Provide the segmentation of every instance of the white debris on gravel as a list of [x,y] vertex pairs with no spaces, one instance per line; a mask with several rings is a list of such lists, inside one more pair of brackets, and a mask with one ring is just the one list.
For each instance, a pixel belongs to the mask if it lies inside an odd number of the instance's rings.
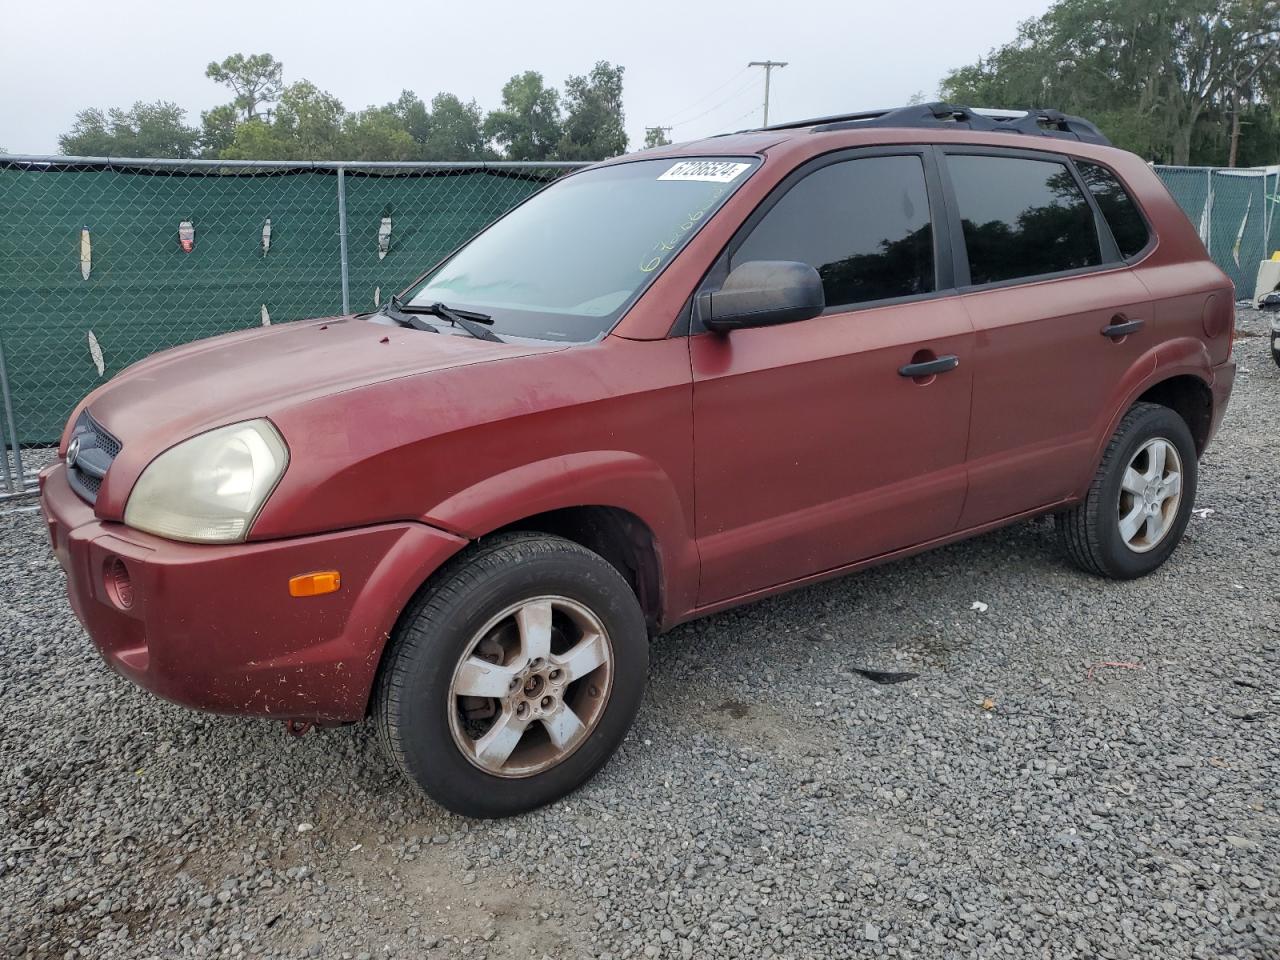
[[[1268,357],[1265,321],[1247,311],[1236,355],[1249,361],[1221,435],[1204,460],[1199,497],[1217,508],[1212,523],[1195,524],[1167,567],[1140,582],[1104,583],[1066,565],[1044,519],[685,626],[655,643],[647,700],[633,735],[601,776],[565,802],[511,821],[473,822],[448,815],[419,797],[390,770],[366,726],[287,737],[280,724],[196,715],[137,690],[102,666],[66,604],[57,568],[29,565],[49,555],[39,515],[0,510],[0,695],[0,956],[43,958],[253,957],[396,958],[850,958],[1276,958],[1280,953],[1280,372]],[[999,602],[1000,617],[953,617],[979,593]],[[920,674],[897,684],[872,683],[852,664]],[[1088,680],[1084,666],[1106,662],[1145,665]]]

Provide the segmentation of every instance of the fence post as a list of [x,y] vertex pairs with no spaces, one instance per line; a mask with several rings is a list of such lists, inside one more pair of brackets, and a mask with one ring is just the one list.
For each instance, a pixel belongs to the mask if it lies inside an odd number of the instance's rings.
[[4,435],[8,433],[8,442],[12,444],[14,465],[16,480],[10,469],[8,453],[0,442],[0,451],[3,455],[5,481],[10,493],[22,493],[25,489],[26,484],[8,379],[2,337],[0,337],[0,400],[2,400],[5,420],[5,429],[0,430],[0,441],[4,440]]
[[348,263],[346,202],[345,185],[345,168],[340,165],[337,169],[337,186],[339,229],[342,307],[342,314],[350,313]]

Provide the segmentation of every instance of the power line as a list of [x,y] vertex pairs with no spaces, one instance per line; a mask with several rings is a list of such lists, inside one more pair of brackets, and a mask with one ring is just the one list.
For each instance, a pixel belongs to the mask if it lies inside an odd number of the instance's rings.
[[788,62],[766,60],[764,61],[753,61],[748,64],[748,68],[753,67],[762,67],[765,72],[764,106],[763,115],[763,126],[768,127],[771,73],[773,69],[786,67]]
[[680,127],[685,126],[710,114],[731,102],[737,99],[743,94],[754,87],[754,79],[751,80],[724,99],[698,114],[685,120],[674,123],[671,126]]
[[691,101],[687,101],[681,109],[673,115],[677,118],[683,113],[693,108],[697,107],[729,86],[746,73],[751,68],[745,67],[731,75],[728,79],[705,94]]
[[752,108],[736,117],[726,122],[723,126],[727,129],[731,128],[740,121],[754,114],[757,108],[758,107],[752,107]]

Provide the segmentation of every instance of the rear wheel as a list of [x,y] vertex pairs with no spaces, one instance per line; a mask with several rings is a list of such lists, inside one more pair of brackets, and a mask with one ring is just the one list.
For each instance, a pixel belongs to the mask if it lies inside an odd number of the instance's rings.
[[1194,442],[1186,423],[1177,413],[1163,406],[1139,402],[1125,415],[1108,445],[1086,498],[1080,505],[1057,516],[1057,531],[1068,556],[1085,571],[1118,579],[1130,579],[1146,575],[1162,565],[1181,540],[1195,497],[1198,464]]
[[1274,362],[1280,367],[1280,334],[1273,333],[1271,339],[1271,352]]
[[602,767],[622,740],[638,709],[647,670],[648,636],[643,614],[628,584],[608,561],[570,541],[534,533],[498,536],[449,565],[406,613],[384,667],[374,711],[385,750],[402,771],[433,799],[454,812],[477,817],[509,816],[546,804],[575,789]]

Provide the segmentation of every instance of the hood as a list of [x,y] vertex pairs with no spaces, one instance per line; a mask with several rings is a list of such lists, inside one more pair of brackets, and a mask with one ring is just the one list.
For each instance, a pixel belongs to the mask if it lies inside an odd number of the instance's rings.
[[[319,397],[335,395],[388,380],[429,374],[436,371],[566,349],[563,345],[499,343],[446,334],[436,334],[348,317],[289,323],[219,336],[162,352],[129,367],[88,396],[71,419],[87,406],[94,418],[124,445],[112,473],[133,477],[161,451],[186,438],[224,424],[265,416]],[[104,485],[102,501],[112,501]]]
[[381,381],[443,369],[561,349],[559,345],[504,344],[451,335],[440,335],[346,317],[292,323],[225,335],[164,351],[127,368],[88,398],[94,418],[123,441],[162,427],[174,442],[206,429],[247,418],[269,415],[272,410],[318,396],[332,395]]

